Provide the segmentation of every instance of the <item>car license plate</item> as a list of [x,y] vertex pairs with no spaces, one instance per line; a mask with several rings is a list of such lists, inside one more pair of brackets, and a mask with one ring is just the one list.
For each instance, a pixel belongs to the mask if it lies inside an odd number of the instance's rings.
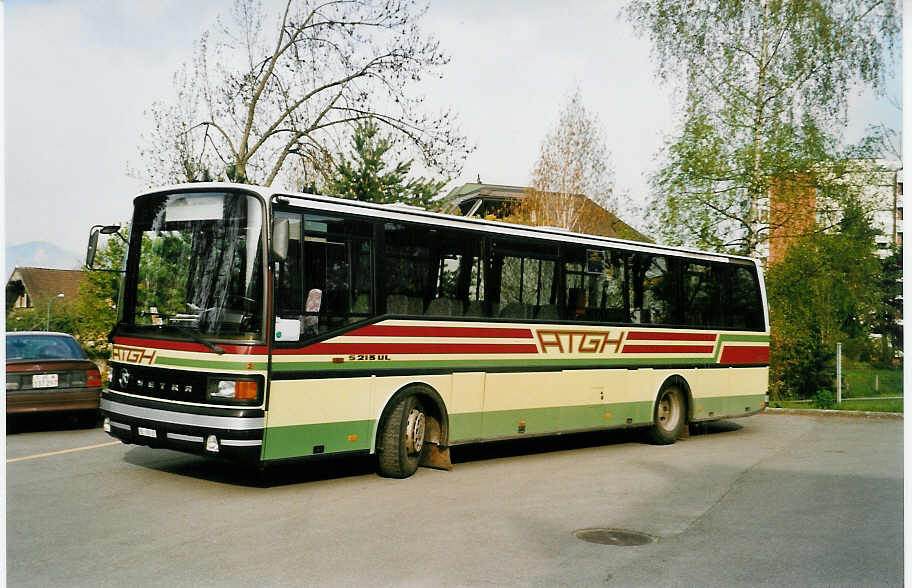
[[32,376],[32,388],[52,388],[58,386],[58,374],[37,374]]
[[144,436],[152,438],[156,438],[157,436],[156,430],[142,427],[138,427],[138,435]]

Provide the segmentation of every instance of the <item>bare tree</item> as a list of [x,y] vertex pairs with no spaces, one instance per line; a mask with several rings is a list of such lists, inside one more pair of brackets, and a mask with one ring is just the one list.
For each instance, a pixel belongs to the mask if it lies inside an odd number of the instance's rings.
[[467,153],[466,140],[454,130],[450,111],[430,115],[422,111],[423,97],[412,95],[412,86],[447,62],[436,41],[421,34],[415,22],[425,11],[407,0],[286,0],[273,28],[265,28],[272,20],[257,0],[236,0],[229,24],[220,23],[213,41],[208,33],[199,40],[193,64],[180,68],[174,79],[177,95],[174,103],[156,102],[148,111],[155,127],[139,151],[145,165],[144,175],[150,182],[193,181],[223,175],[232,181],[272,184],[278,178],[301,178],[301,170],[318,169],[329,161],[356,122],[369,118],[406,139],[417,149],[426,165],[448,176],[458,172]]
[[586,221],[593,209],[593,202],[608,210],[615,209],[613,172],[610,156],[597,117],[584,108],[579,90],[572,94],[562,110],[557,124],[546,136],[541,145],[540,154],[532,173],[531,186],[527,189],[521,204],[514,213],[513,219],[525,223],[560,227],[575,231],[591,230]]

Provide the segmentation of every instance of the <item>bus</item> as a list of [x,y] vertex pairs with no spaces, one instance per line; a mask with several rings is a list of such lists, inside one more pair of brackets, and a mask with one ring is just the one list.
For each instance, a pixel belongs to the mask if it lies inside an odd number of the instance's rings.
[[122,442],[219,457],[262,466],[296,460],[355,454],[374,454],[380,475],[404,479],[421,466],[450,469],[450,447],[483,441],[641,426],[655,444],[672,444],[689,424],[750,415],[763,410],[768,400],[769,322],[761,267],[753,259],[437,213],[405,205],[381,205],[237,184],[201,183],[164,187],[136,196],[128,237],[121,236],[118,225],[92,227],[86,265],[92,269],[98,234],[118,234],[127,242],[108,380],[100,399],[105,431]]

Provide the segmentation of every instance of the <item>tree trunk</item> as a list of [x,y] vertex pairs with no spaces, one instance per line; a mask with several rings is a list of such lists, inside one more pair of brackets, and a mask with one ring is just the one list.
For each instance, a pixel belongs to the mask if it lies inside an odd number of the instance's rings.
[[766,73],[768,52],[766,32],[766,24],[768,13],[768,6],[764,1],[761,35],[761,52],[758,67],[758,79],[755,111],[753,146],[753,162],[752,179],[749,197],[748,232],[746,246],[748,256],[755,257],[759,256],[759,234],[761,221],[759,206],[759,201],[762,196],[761,188],[764,184],[760,167],[761,157],[761,130],[763,122],[764,104],[764,88]]

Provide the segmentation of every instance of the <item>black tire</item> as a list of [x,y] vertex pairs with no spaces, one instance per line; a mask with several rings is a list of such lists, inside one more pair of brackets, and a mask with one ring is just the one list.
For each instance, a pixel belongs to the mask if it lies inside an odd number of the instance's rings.
[[654,413],[654,422],[648,431],[649,440],[654,444],[663,445],[672,444],[678,439],[687,423],[686,412],[686,402],[683,392],[678,385],[668,385],[662,389],[655,404]]
[[100,413],[96,410],[91,410],[89,411],[84,411],[74,414],[73,417],[77,426],[81,428],[95,428],[98,424]]
[[83,422],[87,428],[96,428],[99,424],[100,418],[100,414],[97,409],[89,411],[85,414]]
[[425,413],[422,403],[416,396],[410,395],[399,399],[384,421],[380,434],[378,453],[378,468],[381,476],[393,478],[406,478],[415,473],[422,458],[427,449],[427,445],[424,441]]

